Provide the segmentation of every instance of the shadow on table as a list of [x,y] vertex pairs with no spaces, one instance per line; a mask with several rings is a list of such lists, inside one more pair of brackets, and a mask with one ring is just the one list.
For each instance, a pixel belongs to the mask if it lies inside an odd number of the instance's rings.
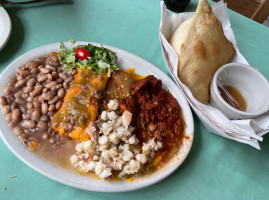
[[9,8],[5,8],[8,13],[10,17],[12,26],[12,30],[11,35],[8,42],[5,47],[4,47],[0,53],[0,64],[4,63],[6,61],[16,53],[22,44],[24,37],[24,28],[23,24],[21,20],[18,16],[18,12],[19,12],[21,8],[17,7],[7,7]]
[[261,148],[261,152],[262,151],[266,153],[269,154],[269,133],[263,136],[263,142],[260,143]]

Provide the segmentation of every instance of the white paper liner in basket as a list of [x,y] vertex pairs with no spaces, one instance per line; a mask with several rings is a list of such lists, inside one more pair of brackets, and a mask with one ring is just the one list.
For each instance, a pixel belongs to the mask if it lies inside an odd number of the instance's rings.
[[[203,104],[196,100],[187,86],[182,83],[177,76],[178,57],[169,43],[172,34],[181,23],[194,15],[194,12],[176,14],[167,10],[164,2],[161,2],[161,11],[160,36],[160,40],[165,62],[170,73],[182,92],[184,93],[186,98],[197,115],[208,131],[224,137],[233,140],[250,145],[258,149],[260,149],[258,142],[263,140],[262,136],[269,131],[269,112],[263,115],[252,119],[240,120],[230,120],[226,117],[218,110],[208,105]],[[236,42],[235,37],[232,30],[227,11],[227,5],[222,0],[212,6],[214,13],[222,23],[225,36],[232,42],[236,50],[236,54],[231,62],[249,64],[239,51]]]

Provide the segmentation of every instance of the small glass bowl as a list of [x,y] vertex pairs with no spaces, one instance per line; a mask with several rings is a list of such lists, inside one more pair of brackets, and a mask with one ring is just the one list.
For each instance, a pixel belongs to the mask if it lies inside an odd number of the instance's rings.
[[[236,63],[231,63],[223,66],[216,71],[212,80],[210,88],[210,102],[211,106],[216,108],[222,112],[227,118],[232,119],[248,119],[263,114],[269,110],[269,84],[266,78],[256,69],[247,65]],[[247,105],[246,111],[241,111],[233,107],[226,102],[222,97],[218,88],[218,85],[227,85],[237,89],[244,97],[246,101]]]

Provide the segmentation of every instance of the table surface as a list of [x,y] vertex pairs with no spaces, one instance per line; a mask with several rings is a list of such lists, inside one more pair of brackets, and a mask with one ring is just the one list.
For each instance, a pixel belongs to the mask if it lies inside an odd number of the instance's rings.
[[[247,145],[232,141],[207,132],[194,113],[195,135],[193,146],[187,158],[178,170],[164,180],[150,187],[136,191],[124,193],[102,193],[79,190],[56,182],[45,177],[27,166],[14,156],[0,139],[0,199],[83,199],[189,199],[266,199],[269,195],[269,136],[265,134],[260,151]],[[162,55],[159,39],[160,7],[160,0],[123,0],[92,0],[88,1],[76,0],[74,4],[52,4],[28,6],[13,6],[5,7],[12,20],[12,34],[8,43],[0,53],[0,71],[4,70],[14,59],[34,48],[47,44],[71,39],[96,42],[111,45],[131,52],[148,60],[168,74]],[[258,68],[269,80],[269,28],[248,19],[229,10],[229,16],[240,51],[253,67]],[[197,5],[197,0],[192,0],[188,7],[188,11],[194,11]],[[18,177],[8,178],[14,175]]]

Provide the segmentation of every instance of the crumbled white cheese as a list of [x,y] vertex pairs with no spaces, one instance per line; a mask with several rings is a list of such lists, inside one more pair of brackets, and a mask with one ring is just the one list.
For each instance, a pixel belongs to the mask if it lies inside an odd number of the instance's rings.
[[143,154],[138,154],[135,156],[136,160],[138,160],[141,164],[145,164],[147,161],[147,156],[146,156]]
[[110,100],[108,104],[109,111],[103,111],[94,125],[94,127],[98,127],[99,133],[95,128],[94,132],[96,135],[89,140],[76,145],[76,153],[70,157],[70,162],[76,167],[85,172],[93,171],[98,176],[101,178],[107,178],[112,175],[112,171],[115,170],[120,171],[119,177],[123,177],[124,175],[137,173],[140,169],[141,165],[146,164],[150,157],[154,156],[155,151],[156,151],[163,147],[161,142],[155,142],[153,138],[146,143],[143,143],[142,149],[138,146],[139,141],[137,137],[132,134],[134,127],[130,126],[132,115],[130,112],[124,112],[122,116],[118,116],[116,112],[120,104],[115,100]]
[[98,143],[101,145],[104,145],[108,143],[108,137],[104,135],[102,136],[98,139]]
[[106,111],[102,111],[101,115],[101,119],[105,121],[107,121],[109,119],[108,116],[108,112]]
[[110,100],[108,104],[107,105],[109,109],[114,111],[118,109],[119,105],[119,104],[117,100]]

